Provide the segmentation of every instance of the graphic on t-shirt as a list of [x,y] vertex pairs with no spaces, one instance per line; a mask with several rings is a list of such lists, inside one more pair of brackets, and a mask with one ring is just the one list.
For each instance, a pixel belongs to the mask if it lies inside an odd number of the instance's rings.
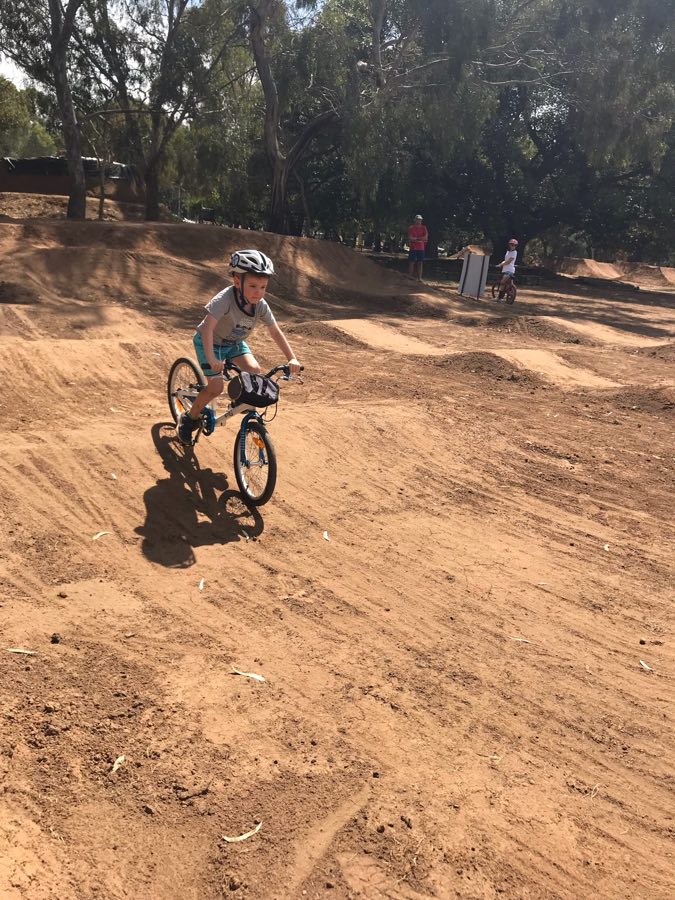
[[[214,344],[228,344],[235,343],[248,337],[260,321],[268,326],[275,324],[275,318],[267,302],[263,298],[254,305],[254,314],[247,314],[237,305],[234,286],[230,286],[212,298],[205,306],[206,312],[218,320],[214,328]],[[204,321],[197,328],[201,331]]]

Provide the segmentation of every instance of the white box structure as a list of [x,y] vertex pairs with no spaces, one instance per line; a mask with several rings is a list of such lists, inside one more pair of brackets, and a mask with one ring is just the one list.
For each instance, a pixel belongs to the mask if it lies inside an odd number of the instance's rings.
[[468,252],[464,258],[461,276],[459,286],[459,293],[464,296],[471,296],[478,300],[485,289],[489,267],[490,256]]

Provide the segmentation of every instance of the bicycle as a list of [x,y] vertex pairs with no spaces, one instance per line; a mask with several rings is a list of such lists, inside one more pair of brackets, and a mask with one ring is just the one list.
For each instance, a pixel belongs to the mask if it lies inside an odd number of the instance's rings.
[[[504,275],[500,270],[500,274],[496,277],[491,286],[491,294],[493,299],[505,299],[506,304],[512,304],[515,302],[517,291],[513,275]],[[505,286],[501,287],[501,283],[503,276],[509,279]]]
[[[266,427],[266,412],[270,407],[278,402],[278,382],[293,380],[289,365],[277,365],[265,375],[268,396],[257,395],[248,402],[239,398],[245,394],[234,396],[241,385],[242,369],[225,359],[223,374],[228,383],[228,393],[231,401],[226,411],[217,416],[211,404],[206,406],[199,419],[199,425],[194,435],[192,446],[196,444],[202,434],[209,437],[217,427],[225,425],[234,415],[241,414],[243,418],[235,439],[233,459],[236,480],[243,497],[251,503],[257,506],[267,503],[273,494],[277,477],[277,462],[275,449]],[[201,389],[206,386],[206,379],[197,363],[185,356],[174,360],[169,372],[167,388],[169,407],[175,424],[183,412],[188,412]],[[269,400],[275,395],[270,383],[276,388],[276,399]],[[229,372],[237,373],[235,378],[230,377]],[[231,390],[237,378],[240,382]],[[263,412],[258,411],[260,407],[266,407]],[[274,380],[280,372],[282,377]]]

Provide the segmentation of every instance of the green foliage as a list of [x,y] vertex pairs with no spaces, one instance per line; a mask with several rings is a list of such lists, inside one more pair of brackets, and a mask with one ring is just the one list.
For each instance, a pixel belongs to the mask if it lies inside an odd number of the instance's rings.
[[35,119],[32,114],[30,93],[18,89],[8,80],[0,76],[0,156],[12,156],[21,157],[28,156],[51,155],[56,151],[55,141],[41,122]]

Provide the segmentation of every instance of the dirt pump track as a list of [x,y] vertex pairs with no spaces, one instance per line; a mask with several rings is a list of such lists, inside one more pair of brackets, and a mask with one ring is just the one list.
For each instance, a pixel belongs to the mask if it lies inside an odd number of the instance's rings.
[[[441,286],[421,286],[334,244],[203,226],[25,220],[0,223],[1,508],[0,557],[0,896],[5,900],[80,900],[84,898],[467,898],[672,898],[675,884],[673,546],[675,309],[673,296],[564,284],[558,291],[521,289],[515,307],[461,298]],[[270,253],[278,269],[269,300],[307,370],[306,384],[288,386],[271,427],[281,466],[275,498],[257,512],[241,504],[231,468],[231,427],[185,453],[168,421],[164,382],[172,359],[191,352],[191,335],[204,302],[223,285],[225,254],[247,243]],[[261,361],[279,361],[265,330],[252,340]]]

